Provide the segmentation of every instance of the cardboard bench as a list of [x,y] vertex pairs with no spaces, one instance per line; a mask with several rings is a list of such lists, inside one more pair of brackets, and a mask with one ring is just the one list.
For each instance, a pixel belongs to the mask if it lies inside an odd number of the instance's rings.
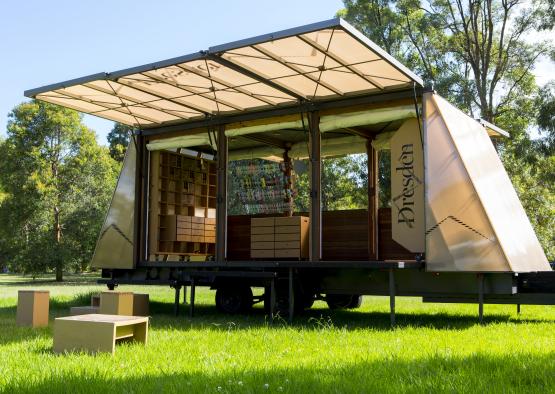
[[104,352],[108,352],[114,354],[115,350],[116,341],[124,339],[128,339],[147,344],[148,330],[148,317],[127,316],[96,314],[85,315],[56,318],[54,326],[54,344],[53,349],[55,353],[60,353],[68,351],[83,351],[91,353]]

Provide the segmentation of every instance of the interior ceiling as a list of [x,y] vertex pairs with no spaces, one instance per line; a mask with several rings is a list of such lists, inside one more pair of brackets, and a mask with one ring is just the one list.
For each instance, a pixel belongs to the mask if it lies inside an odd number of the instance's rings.
[[422,86],[422,80],[343,20],[338,18],[309,25],[213,47],[206,51],[110,73],[102,73],[26,91],[25,96],[42,100],[139,128],[149,128],[232,114],[290,105],[300,102],[320,101],[406,88],[416,85]]

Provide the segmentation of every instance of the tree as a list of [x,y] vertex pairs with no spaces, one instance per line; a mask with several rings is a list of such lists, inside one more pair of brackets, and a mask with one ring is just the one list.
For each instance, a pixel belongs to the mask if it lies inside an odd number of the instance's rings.
[[[321,185],[322,195],[321,204],[324,211],[359,209],[366,209],[368,200],[367,156],[364,154],[354,154],[339,157],[325,158],[322,161]],[[303,167],[303,171],[295,174],[295,182],[294,184],[297,195],[294,201],[296,212],[308,212],[310,209],[310,179],[308,160],[303,160],[303,165],[297,167]]]
[[115,123],[115,125],[107,136],[107,139],[109,143],[109,148],[110,156],[115,160],[122,163],[125,155],[125,151],[130,140],[130,136],[135,130],[130,126],[118,123]]
[[[538,89],[532,71],[540,58],[554,57],[553,44],[539,40],[533,43],[526,41],[534,34],[553,27],[553,1],[495,0],[434,0],[427,2],[416,0],[344,0],[345,9],[338,12],[395,57],[417,72],[441,94],[474,117],[481,117],[509,131],[511,139],[496,143],[501,157],[548,257],[555,258],[555,211],[552,197],[555,193],[553,178],[553,119],[553,91],[544,88],[537,97]],[[536,123],[546,135],[539,141],[533,141],[528,132]]]
[[82,124],[81,116],[75,111],[38,101],[32,101],[18,106],[10,113],[7,130],[8,137],[1,147],[0,158],[0,183],[8,195],[0,207],[0,219],[4,227],[3,236],[9,239],[11,247],[9,251],[11,263],[24,272],[38,272],[50,268],[55,269],[57,281],[62,281],[64,268],[81,268],[90,260],[96,238],[116,180],[116,163],[110,157],[107,149],[97,145],[95,133]]
[[345,8],[338,13],[350,21],[391,54],[422,75],[425,81],[433,85],[438,92],[472,114],[474,113],[491,122],[525,92],[526,96],[533,93],[530,88],[531,71],[539,58],[549,54],[552,47],[548,42],[537,42],[532,45],[525,40],[528,35],[548,26],[544,23],[545,6],[540,2],[529,3],[519,0],[474,0],[466,3],[461,0],[434,0],[426,3],[415,0],[344,0]]
[[546,155],[555,155],[555,81],[553,81],[541,89],[537,99],[536,105],[538,109],[537,120],[538,128],[542,135],[540,142],[542,151]]

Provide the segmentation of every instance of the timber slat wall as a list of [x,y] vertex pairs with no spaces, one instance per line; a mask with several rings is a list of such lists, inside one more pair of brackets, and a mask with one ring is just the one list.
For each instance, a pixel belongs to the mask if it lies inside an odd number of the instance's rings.
[[322,260],[368,260],[368,210],[346,210],[344,211],[325,211],[322,215]]
[[[347,210],[345,211],[326,211],[322,213],[322,254],[323,260],[362,260],[368,260],[368,210]],[[250,260],[250,222],[251,216],[228,216],[228,241],[227,252],[228,260]],[[378,212],[380,260],[407,260],[414,259],[414,255],[409,252],[391,238],[391,212],[389,208],[382,208]],[[298,215],[307,215],[305,212]]]
[[391,210],[390,208],[379,208],[378,213],[379,233],[378,237],[379,259],[382,260],[414,260],[415,254],[410,252],[392,239],[392,233]]

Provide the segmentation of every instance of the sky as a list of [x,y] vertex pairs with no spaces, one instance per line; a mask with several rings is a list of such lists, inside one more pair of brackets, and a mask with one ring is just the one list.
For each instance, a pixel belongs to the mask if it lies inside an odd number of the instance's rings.
[[[204,50],[215,45],[333,18],[343,4],[341,0],[282,0],[276,1],[254,0],[155,1],[135,0],[0,0],[0,137],[6,137],[7,114],[17,105],[26,99],[23,95],[24,90],[100,72],[109,72]],[[113,126],[113,122],[92,116],[85,116],[84,122],[98,134],[100,143],[107,144],[106,136]]]
[[[100,72],[110,72],[199,51],[223,43],[333,18],[343,4],[341,0],[232,0],[177,1],[163,0],[152,1],[140,0],[0,0],[0,137],[5,137],[8,113],[18,104],[27,99],[23,95],[24,90]],[[84,116],[84,122],[98,134],[100,143],[107,144],[106,136],[113,126],[113,122],[92,116]],[[535,73],[540,84],[555,77],[552,65],[544,61],[536,68]]]

